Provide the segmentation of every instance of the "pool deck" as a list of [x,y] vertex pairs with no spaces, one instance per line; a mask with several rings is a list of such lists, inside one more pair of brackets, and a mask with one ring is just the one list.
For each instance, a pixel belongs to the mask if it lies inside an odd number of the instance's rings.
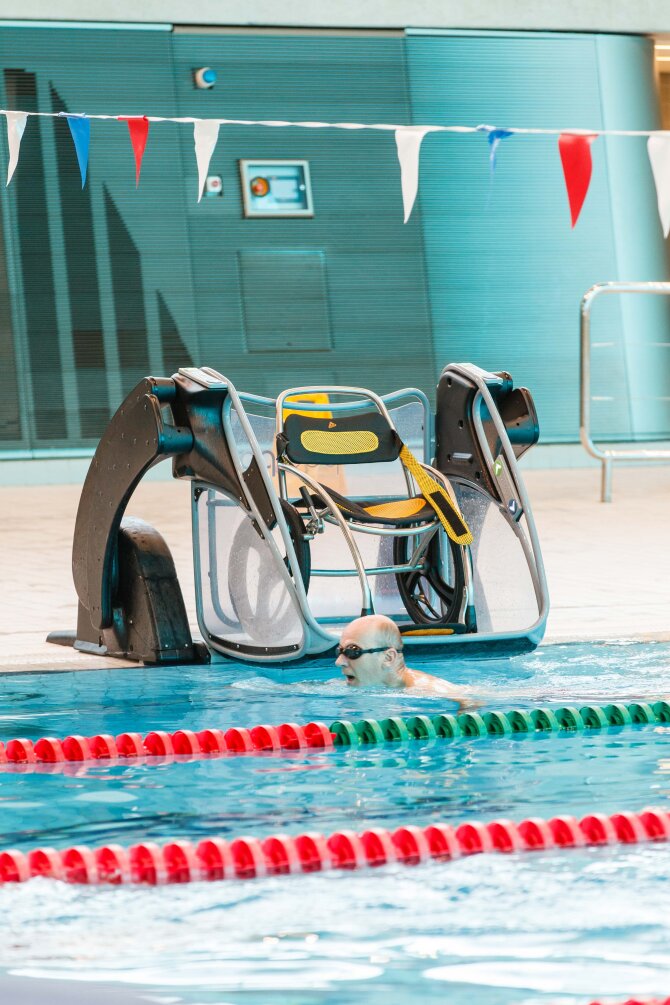
[[[525,476],[542,546],[551,602],[546,643],[609,639],[670,639],[670,466],[650,467],[621,467],[614,472],[613,503],[599,503],[599,467],[525,471]],[[87,670],[119,665],[119,661],[88,656],[44,642],[49,631],[76,627],[76,596],[71,576],[71,542],[80,484],[14,487],[0,487],[0,585],[3,591],[0,621],[0,671]],[[163,534],[173,554],[190,619],[195,628],[189,485],[183,482],[155,481],[142,483],[132,500],[127,513],[148,520]]]

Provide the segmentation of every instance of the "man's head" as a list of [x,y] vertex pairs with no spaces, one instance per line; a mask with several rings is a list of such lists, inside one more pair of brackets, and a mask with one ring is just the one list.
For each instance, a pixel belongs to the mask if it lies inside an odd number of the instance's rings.
[[405,667],[402,651],[402,638],[396,624],[389,618],[383,615],[368,615],[355,620],[342,633],[336,665],[340,668],[349,686],[382,685],[393,687],[402,687]]

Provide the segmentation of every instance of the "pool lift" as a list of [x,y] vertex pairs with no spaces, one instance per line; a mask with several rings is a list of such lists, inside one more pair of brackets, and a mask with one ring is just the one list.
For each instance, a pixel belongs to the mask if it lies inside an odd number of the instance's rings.
[[[543,638],[548,610],[548,596],[538,537],[517,459],[540,437],[536,411],[529,390],[515,387],[509,373],[489,373],[471,364],[448,364],[439,376],[434,419],[425,393],[412,387],[381,396],[364,388],[327,386],[289,388],[273,399],[238,391],[229,379],[209,367],[185,367],[169,378],[146,377],[126,398],[109,423],[92,460],[81,495],[73,543],[73,574],[80,605],[76,633],[52,633],[48,639],[86,652],[151,663],[182,663],[231,657],[254,662],[289,663],[334,650],[344,624],[362,613],[383,612],[398,622],[406,647],[438,656],[515,654],[533,649]],[[172,556],[162,536],[147,523],[124,516],[133,491],[150,468],[170,456],[175,478],[191,480],[196,606],[202,641],[193,640]]]

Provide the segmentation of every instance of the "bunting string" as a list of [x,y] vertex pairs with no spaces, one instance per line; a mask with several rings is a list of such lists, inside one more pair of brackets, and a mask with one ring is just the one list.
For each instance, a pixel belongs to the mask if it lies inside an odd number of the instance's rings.
[[192,125],[198,176],[198,202],[202,198],[207,172],[218,139],[220,126],[255,126],[275,128],[366,130],[394,132],[401,177],[401,187],[405,224],[409,220],[418,190],[420,152],[424,138],[430,133],[470,134],[485,133],[487,138],[490,174],[492,182],[501,140],[514,136],[556,136],[565,183],[572,228],[576,224],[586,198],[592,174],[591,143],[599,137],[638,137],[647,139],[647,151],[656,188],[659,216],[665,237],[670,230],[670,132],[659,130],[599,130],[579,128],[552,129],[487,125],[468,126],[243,119],[104,114],[1,110],[6,119],[9,157],[7,179],[8,186],[19,162],[21,142],[29,117],[65,118],[71,134],[84,188],[86,182],[90,141],[90,120],[126,122],[135,162],[136,188],[139,184],[141,166],[148,140],[150,124],[167,122]]
[[[421,129],[440,132],[471,133],[498,129],[500,127],[489,125],[463,126],[452,125],[367,123],[309,121],[232,119],[216,117],[170,117],[146,115],[141,116],[95,113],[67,113],[65,114],[94,120],[123,121],[130,119],[144,118],[151,122],[168,122],[192,124],[196,122],[217,122],[222,125],[256,125],[273,127],[326,128],[393,131],[404,128]],[[656,130],[602,130],[590,128],[535,128],[506,126],[504,132],[525,135],[553,135],[558,136],[562,134],[581,135],[647,137],[654,135],[670,137],[670,131]],[[17,112],[0,109],[0,114],[58,118],[63,117],[61,113],[42,112],[38,111]]]

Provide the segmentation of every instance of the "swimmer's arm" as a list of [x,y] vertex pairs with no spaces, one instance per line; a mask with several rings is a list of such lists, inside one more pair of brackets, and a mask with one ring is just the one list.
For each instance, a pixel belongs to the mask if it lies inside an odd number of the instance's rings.
[[482,706],[484,700],[481,694],[477,694],[470,688],[466,686],[457,686],[445,680],[423,672],[423,671],[411,671],[414,686],[429,691],[434,695],[443,697],[458,705],[458,712],[467,711],[473,711]]
[[453,700],[457,702],[458,706],[458,712],[476,711],[484,705],[484,701],[481,695],[476,695],[469,692],[458,696],[454,695]]

